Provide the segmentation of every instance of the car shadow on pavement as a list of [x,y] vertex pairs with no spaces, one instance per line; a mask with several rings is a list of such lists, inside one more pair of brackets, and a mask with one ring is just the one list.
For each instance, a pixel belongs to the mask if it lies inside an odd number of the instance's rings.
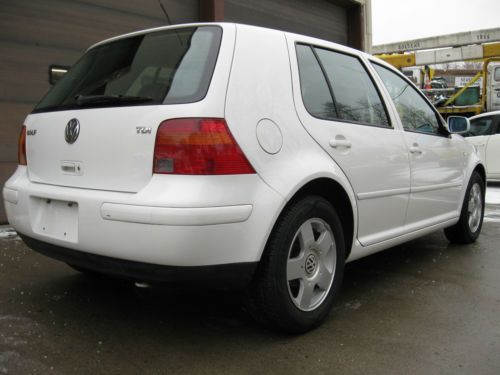
[[[9,272],[4,274],[5,287],[0,290],[0,330],[5,337],[3,346],[0,334],[0,350],[18,355],[10,368],[17,366],[25,373],[34,368],[48,371],[52,366],[70,374],[77,367],[84,373],[150,373],[171,366],[180,373],[206,373],[206,365],[217,363],[214,368],[237,370],[247,358],[257,373],[268,366],[263,363],[273,363],[273,368],[288,371],[291,366],[298,369],[311,359],[326,373],[332,363],[346,373],[360,354],[360,344],[367,356],[374,355],[381,364],[390,363],[396,350],[403,359],[416,350],[426,354],[429,349],[427,342],[434,342],[433,352],[443,345],[441,337],[447,337],[464,318],[462,300],[466,304],[477,295],[477,284],[468,289],[467,283],[480,279],[476,273],[488,257],[496,257],[496,251],[487,253],[488,243],[500,240],[497,226],[489,225],[476,244],[464,246],[450,245],[441,231],[348,264],[345,271],[344,285],[329,317],[319,328],[305,335],[285,335],[260,327],[242,310],[240,293],[168,286],[141,289],[130,282],[101,277],[87,277],[62,264],[32,252],[21,241],[9,240],[19,256],[10,259]],[[450,318],[449,311],[461,312]]]
[[[175,286],[161,286],[144,289],[136,287],[131,282],[74,273],[70,270],[66,276],[48,279],[31,287],[32,296],[46,295],[47,308],[51,313],[49,319],[64,321],[75,328],[96,330],[94,332],[120,332],[129,331],[138,336],[156,335],[167,337],[166,333],[191,333],[193,337],[216,337],[221,334],[232,336],[245,335],[261,335],[275,337],[288,337],[261,328],[248,317],[241,307],[241,293],[199,289]],[[450,262],[457,255],[464,254],[464,247],[449,245],[442,233],[436,233],[348,264],[346,268],[343,288],[330,317],[325,324],[334,326],[345,319],[351,319],[352,313],[363,305],[365,310],[372,302],[380,303],[389,294],[402,299],[406,297],[409,290],[421,288],[436,278],[433,274],[440,263]],[[475,248],[478,244],[472,244],[470,248]]]
[[[305,335],[293,336],[280,334],[263,328],[253,322],[241,308],[240,293],[164,286],[147,289],[136,288],[133,283],[105,278],[90,278],[64,265],[34,253],[19,240],[3,240],[4,250],[0,263],[10,271],[1,273],[3,287],[0,291],[0,351],[12,356],[2,360],[7,369],[19,369],[18,373],[49,372],[52,367],[60,373],[120,373],[162,373],[168,368],[170,373],[236,373],[246,366],[260,374],[264,369],[276,373],[306,373],[310,362],[322,373],[331,373],[332,368],[339,369],[339,373],[350,373],[353,367],[362,368],[367,363],[376,364],[380,370],[388,368],[396,358],[413,361],[410,368],[420,368],[422,361],[433,367],[432,357],[444,355],[441,348],[452,342],[460,354],[464,348],[455,343],[469,344],[461,339],[462,335],[480,329],[490,316],[467,328],[462,323],[476,317],[477,308],[488,306],[494,315],[490,295],[496,295],[496,289],[485,294],[489,284],[496,288],[495,267],[487,267],[488,262],[498,264],[498,253],[494,244],[500,240],[498,225],[488,223],[477,243],[465,246],[450,245],[442,233],[438,232],[348,264],[346,268],[343,288],[328,319],[317,329]],[[452,351],[446,358],[453,363],[456,353]],[[480,350],[488,350],[479,341]]]

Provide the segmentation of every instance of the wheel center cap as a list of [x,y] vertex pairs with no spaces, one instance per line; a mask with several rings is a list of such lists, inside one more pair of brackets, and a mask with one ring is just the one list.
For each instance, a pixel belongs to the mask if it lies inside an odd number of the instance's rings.
[[316,254],[310,254],[306,257],[305,264],[305,271],[307,275],[312,275],[316,269],[317,265],[317,259],[315,255]]

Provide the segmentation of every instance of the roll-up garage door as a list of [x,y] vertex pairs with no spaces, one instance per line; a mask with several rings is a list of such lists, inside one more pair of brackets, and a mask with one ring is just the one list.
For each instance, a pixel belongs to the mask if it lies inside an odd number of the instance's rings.
[[346,45],[348,40],[347,13],[346,9],[327,0],[311,0],[307,1],[297,0],[226,0],[224,14],[225,21],[257,25],[312,36]]
[[[17,166],[17,139],[24,119],[49,88],[47,71],[50,64],[72,65],[90,45],[109,37],[146,28],[162,26],[168,24],[157,0],[144,1],[140,0],[84,0],[76,1],[54,0],[44,0],[0,1],[0,136],[0,189]],[[162,0],[173,23],[197,22],[199,18],[199,0]],[[0,199],[0,224],[7,222],[2,199]]]

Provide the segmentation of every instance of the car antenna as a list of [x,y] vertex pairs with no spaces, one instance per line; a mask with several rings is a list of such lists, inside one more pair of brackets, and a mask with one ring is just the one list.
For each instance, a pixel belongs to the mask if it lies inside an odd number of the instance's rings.
[[[171,20],[166,9],[161,1],[162,0],[158,0],[160,6],[163,12],[164,13],[169,25],[172,25],[172,21]],[[175,31],[181,45],[183,45],[182,40],[180,36],[177,31],[176,29]]]

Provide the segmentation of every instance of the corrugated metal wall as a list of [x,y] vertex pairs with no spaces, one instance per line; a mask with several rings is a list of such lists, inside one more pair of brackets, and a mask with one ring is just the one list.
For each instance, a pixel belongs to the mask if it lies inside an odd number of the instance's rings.
[[[53,64],[72,65],[90,45],[106,38],[132,31],[164,25],[166,20],[157,0],[43,0],[0,0],[0,188],[17,166],[17,139],[23,120],[48,89],[48,65]],[[207,0],[162,0],[174,24],[218,19],[258,25],[310,35],[350,45],[359,46],[361,5],[367,0]],[[0,224],[6,221],[2,198],[0,200]]]
[[234,0],[226,0],[225,3],[224,17],[226,21],[243,23],[273,28],[316,37],[336,42],[345,45],[348,41],[347,10],[342,7],[325,0],[311,0],[307,1],[297,0],[248,0],[244,1]]
[[[17,137],[24,119],[48,89],[48,66],[55,63],[70,65],[92,44],[109,37],[141,29],[166,25],[165,18],[157,1],[129,0],[125,1],[109,0],[77,0],[73,1],[61,0],[28,0],[18,1],[0,0],[0,188],[17,166]],[[199,0],[163,0],[173,22],[182,23],[199,20]],[[2,200],[0,200],[0,224],[6,220]]]

